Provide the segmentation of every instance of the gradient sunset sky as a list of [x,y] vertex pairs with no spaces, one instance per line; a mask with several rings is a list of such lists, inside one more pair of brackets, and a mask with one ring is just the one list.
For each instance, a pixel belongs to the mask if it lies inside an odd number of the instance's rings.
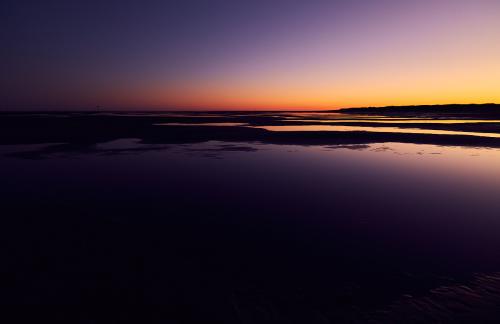
[[2,0],[0,18],[2,22],[1,83],[1,109],[93,109],[98,105],[110,109],[167,109],[184,110],[207,109],[331,109],[343,107],[428,104],[500,102],[500,0],[301,0],[254,0],[98,1],[94,0],[78,1],[64,0],[42,1]]

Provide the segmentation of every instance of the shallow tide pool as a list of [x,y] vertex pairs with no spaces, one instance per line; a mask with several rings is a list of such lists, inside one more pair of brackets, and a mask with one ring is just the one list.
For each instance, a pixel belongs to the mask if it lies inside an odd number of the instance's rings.
[[[4,234],[15,248],[6,261],[6,271],[16,273],[10,293],[12,300],[36,303],[73,303],[91,299],[104,302],[110,298],[162,304],[169,309],[185,310],[196,319],[207,318],[229,323],[242,318],[267,320],[273,316],[319,323],[321,318],[339,322],[371,320],[385,322],[383,316],[397,319],[397,310],[411,298],[422,303],[417,311],[445,317],[448,300],[440,301],[432,291],[443,288],[451,295],[465,300],[464,312],[475,300],[455,287],[467,286],[471,289],[496,291],[496,275],[500,270],[500,203],[500,150],[496,149],[389,143],[363,145],[309,146],[214,141],[191,144],[145,145],[133,138],[98,144],[86,152],[47,153],[32,160],[19,153],[41,149],[45,146],[1,146],[0,190],[9,219],[4,219]],[[36,277],[28,272],[39,264],[41,268]],[[498,291],[487,296],[496,303]]]

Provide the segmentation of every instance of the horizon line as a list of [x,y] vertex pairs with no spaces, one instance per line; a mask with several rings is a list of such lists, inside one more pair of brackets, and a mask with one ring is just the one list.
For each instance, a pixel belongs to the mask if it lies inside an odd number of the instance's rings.
[[378,109],[392,107],[411,107],[434,106],[438,107],[447,106],[471,106],[494,105],[500,105],[500,103],[492,102],[487,102],[485,103],[460,103],[438,104],[425,104],[403,105],[366,106],[360,107],[361,106],[330,108],[322,108],[318,109],[312,108],[236,108],[229,109],[225,108],[209,108],[205,107],[188,109],[176,108],[149,108],[145,109],[137,107],[109,108],[98,106],[90,108],[77,108],[73,109],[63,108],[54,108],[32,109],[34,108],[26,109],[0,108],[0,113],[32,113],[55,112],[84,112],[88,113],[117,112],[142,112],[146,113],[157,112],[332,112],[347,109],[359,109],[374,108]]

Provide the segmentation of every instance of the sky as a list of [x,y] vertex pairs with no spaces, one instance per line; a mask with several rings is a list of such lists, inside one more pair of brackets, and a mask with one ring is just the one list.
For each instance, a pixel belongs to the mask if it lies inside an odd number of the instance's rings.
[[0,68],[0,110],[74,110],[93,109],[97,106],[115,110],[196,110],[331,109],[347,107],[459,103],[500,103],[500,1],[496,0],[248,0],[173,0],[169,1],[93,0],[3,0],[0,5],[1,36]]

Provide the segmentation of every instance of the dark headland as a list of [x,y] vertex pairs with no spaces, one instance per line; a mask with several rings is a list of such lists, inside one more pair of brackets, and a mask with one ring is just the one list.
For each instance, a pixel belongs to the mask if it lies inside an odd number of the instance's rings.
[[352,114],[373,114],[387,116],[394,116],[417,117],[427,116],[432,117],[473,117],[477,118],[479,117],[487,119],[500,117],[500,104],[488,103],[486,104],[457,104],[435,105],[396,106],[378,107],[352,108],[346,108],[334,111],[337,112]]

